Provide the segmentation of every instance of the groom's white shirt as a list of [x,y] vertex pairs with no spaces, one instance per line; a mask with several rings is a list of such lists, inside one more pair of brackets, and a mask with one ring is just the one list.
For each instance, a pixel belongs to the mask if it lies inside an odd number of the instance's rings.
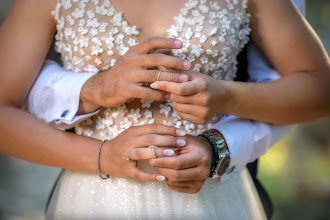
[[[66,71],[54,61],[46,61],[40,74],[29,94],[27,102],[28,111],[32,114],[58,128],[65,129],[73,127],[75,124],[97,113],[99,111],[84,115],[76,116],[79,105],[80,91],[83,85],[94,73],[77,73]],[[254,161],[259,157],[265,154],[270,147],[290,132],[296,126],[278,126],[258,121],[243,119],[239,117],[230,115],[213,127],[217,129],[223,134],[227,142],[230,151],[231,159],[229,172],[222,176],[221,183],[230,177],[232,171],[240,171],[244,169],[247,163]],[[264,57],[258,50],[252,42],[248,44],[248,70],[251,82],[267,82],[279,79],[280,75],[271,66]],[[294,0],[295,4],[302,14],[305,14],[305,0]]]

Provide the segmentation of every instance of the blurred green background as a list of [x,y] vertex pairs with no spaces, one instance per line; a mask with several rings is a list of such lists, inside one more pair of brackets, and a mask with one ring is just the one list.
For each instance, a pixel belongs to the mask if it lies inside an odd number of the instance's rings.
[[[328,118],[298,126],[292,133],[277,144],[264,156],[261,159],[259,166],[259,177],[273,200],[275,211],[273,220],[292,219],[311,219],[316,220],[330,219],[330,118]],[[60,171],[60,169],[41,166],[29,163],[4,155],[0,155],[0,220],[4,219],[8,220],[39,219],[43,219],[43,211],[53,184]],[[307,19],[318,34],[330,54],[330,0],[306,0],[306,15]],[[13,0],[1,0],[0,7],[0,25],[6,16]]]

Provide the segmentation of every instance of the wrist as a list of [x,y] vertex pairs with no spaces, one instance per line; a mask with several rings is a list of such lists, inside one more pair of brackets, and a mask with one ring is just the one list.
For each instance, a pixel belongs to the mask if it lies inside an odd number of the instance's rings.
[[218,100],[214,103],[217,103],[217,109],[219,109],[220,110],[216,112],[218,113],[229,114],[233,114],[237,102],[236,101],[236,89],[235,82],[230,81],[218,80],[217,81],[217,96],[216,100]]
[[98,101],[100,96],[99,91],[94,85],[95,77],[98,77],[98,73],[87,80],[82,87],[80,93],[79,106],[77,114],[78,115],[91,113],[95,111],[99,108],[102,106],[97,103],[99,103]]
[[98,172],[101,178],[104,179],[104,177],[109,178],[110,174],[109,168],[107,164],[107,162],[109,159],[109,152],[110,148],[109,145],[110,140],[106,139],[104,139],[100,144],[99,150],[98,153],[98,162],[97,164],[98,168]]
[[205,147],[208,153],[208,157],[210,162],[209,166],[211,170],[213,160],[215,159],[214,156],[215,156],[213,147],[211,145],[207,138],[206,138],[202,135],[201,135],[197,136],[197,137]]
[[209,143],[212,147],[213,151],[213,158],[209,177],[213,179],[220,177],[226,172],[230,164],[230,153],[228,147],[228,146],[224,137],[218,130],[214,129],[210,129],[202,133],[200,136],[204,137]]

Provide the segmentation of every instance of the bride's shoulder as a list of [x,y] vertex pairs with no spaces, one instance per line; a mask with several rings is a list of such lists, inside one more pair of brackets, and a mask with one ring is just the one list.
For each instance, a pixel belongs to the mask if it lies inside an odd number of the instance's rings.
[[18,11],[20,15],[27,14],[33,14],[34,16],[38,16],[43,19],[48,16],[50,18],[49,14],[51,14],[51,12],[56,6],[60,0],[15,0],[12,8],[11,11]]

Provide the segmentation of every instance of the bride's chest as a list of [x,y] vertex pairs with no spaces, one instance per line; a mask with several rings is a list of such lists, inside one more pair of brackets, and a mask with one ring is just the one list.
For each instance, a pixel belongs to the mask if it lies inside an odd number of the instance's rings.
[[57,22],[56,49],[61,53],[65,68],[76,72],[87,71],[97,72],[111,68],[131,47],[151,37],[172,37],[182,40],[184,44],[182,49],[173,51],[173,55],[186,59],[192,63],[192,67],[197,71],[208,73],[216,78],[224,78],[229,75],[224,73],[234,69],[237,54],[243,45],[248,41],[249,27],[249,17],[246,11],[246,1],[230,0],[217,1],[197,0],[181,0],[175,1],[145,0],[141,1],[119,0],[60,0],[54,13]]

